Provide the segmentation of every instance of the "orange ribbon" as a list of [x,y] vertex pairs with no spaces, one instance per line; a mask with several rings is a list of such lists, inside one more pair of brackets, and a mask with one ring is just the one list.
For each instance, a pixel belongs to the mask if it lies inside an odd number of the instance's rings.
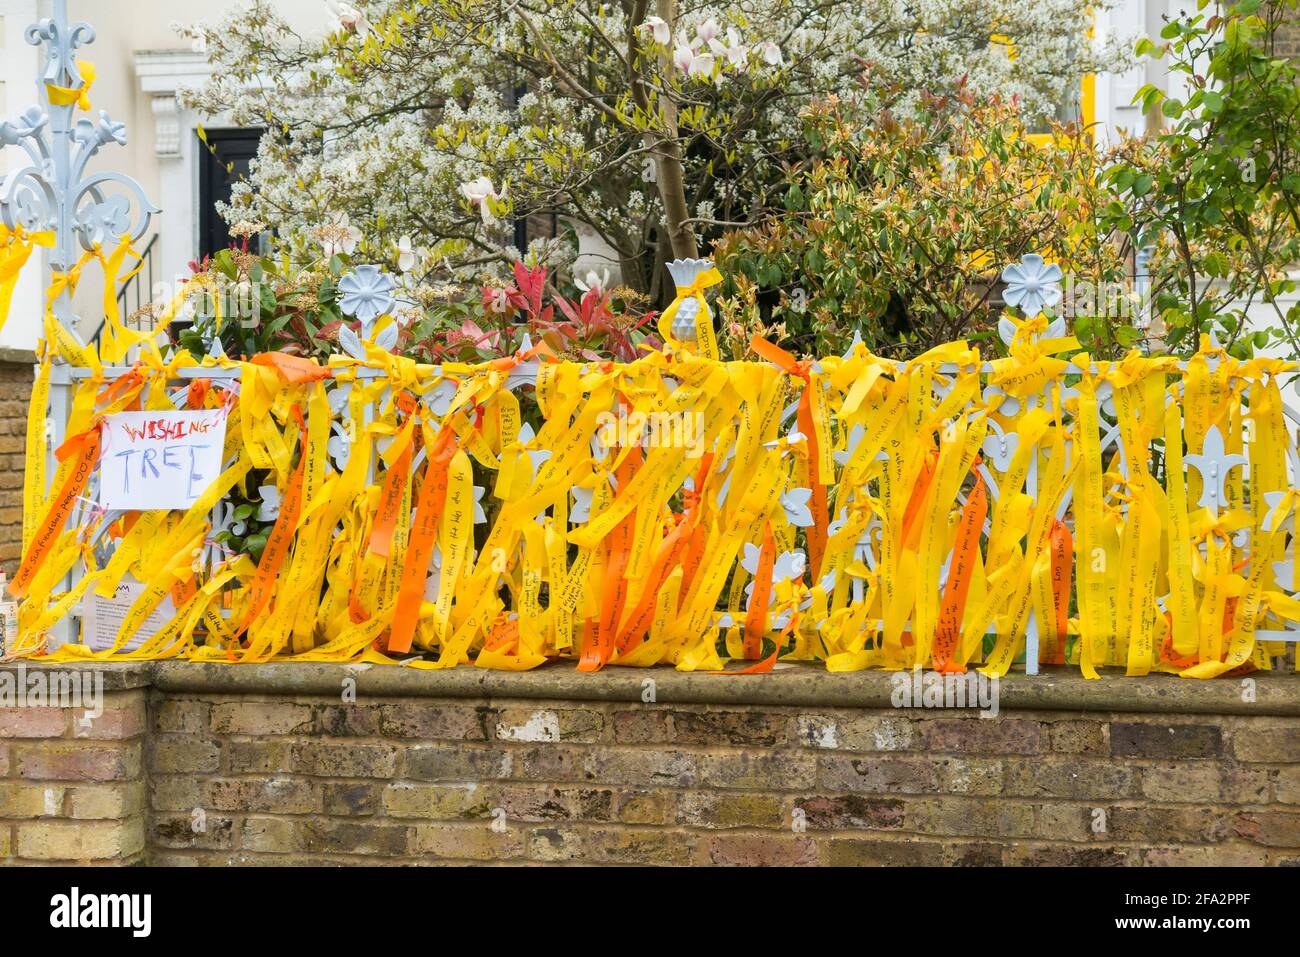
[[772,671],[779,657],[786,638],[791,634],[799,622],[800,616],[798,612],[792,612],[790,621],[775,638],[773,651],[764,659],[745,668],[732,671],[724,671],[715,673],[726,675],[744,675],[768,673]]
[[941,672],[960,672],[965,670],[965,663],[952,660],[961,632],[962,621],[979,546],[979,541],[988,509],[987,495],[982,476],[977,475],[976,484],[964,507],[949,567],[942,605],[937,625],[933,653],[934,668]]
[[[603,569],[604,577],[604,595],[600,616],[593,631],[584,634],[584,643],[577,671],[598,671],[609,661],[615,646],[616,633],[628,591],[628,583],[624,575],[627,565],[639,509],[635,509],[621,520],[605,540],[606,558]],[[626,488],[641,465],[642,457],[640,446],[633,445],[615,473],[620,491]]]
[[84,432],[71,437],[60,446],[55,455],[61,462],[73,454],[78,454],[77,463],[68,473],[64,484],[52,500],[34,534],[30,545],[8,589],[11,594],[20,598],[26,595],[34,577],[46,560],[72,513],[75,503],[84,491],[98,460],[101,446],[101,427],[97,422]]
[[303,482],[308,455],[307,444],[307,428],[300,406],[295,404],[290,411],[298,424],[300,435],[299,461],[288,484],[277,518],[269,535],[254,577],[250,585],[250,603],[241,624],[233,634],[237,638],[249,628],[258,616],[270,603],[281,567],[288,553],[296,531],[302,504]]
[[826,544],[829,521],[829,509],[826,488],[818,479],[819,448],[813,421],[811,402],[812,396],[811,361],[800,359],[755,334],[750,341],[750,348],[764,359],[776,365],[788,374],[804,381],[797,409],[797,422],[799,431],[807,441],[808,480],[812,492],[810,506],[814,522],[806,531],[810,568],[814,581],[821,575],[821,566]]
[[659,590],[682,555],[697,527],[706,483],[714,456],[711,452],[705,454],[695,476],[694,491],[685,491],[686,512],[663,540],[652,564],[638,603],[622,633],[615,642],[616,649],[620,655],[645,635],[652,623],[656,600]]
[[457,449],[454,429],[444,426],[438,433],[429,449],[425,477],[419,496],[408,551],[406,555],[388,645],[389,653],[404,653],[410,650],[417,623],[436,535],[444,513],[449,482],[449,467]]
[[749,605],[744,625],[743,654],[748,661],[762,658],[762,641],[766,628],[768,607],[771,594],[776,552],[776,547],[770,523],[765,521],[762,542]]
[[331,369],[319,365],[310,359],[280,352],[259,353],[250,360],[253,364],[273,369],[290,384],[297,384],[330,378],[334,375]]

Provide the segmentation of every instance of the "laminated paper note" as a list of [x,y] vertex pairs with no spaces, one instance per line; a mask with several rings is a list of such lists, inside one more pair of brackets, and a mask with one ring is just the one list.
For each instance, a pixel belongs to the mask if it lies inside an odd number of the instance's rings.
[[194,503],[221,471],[221,458],[225,435],[226,413],[221,409],[191,411],[125,412],[106,416],[103,423],[99,500],[101,506],[109,510],[185,509]]
[[[83,606],[83,624],[82,643],[96,651],[102,651],[112,647],[118,632],[132,605],[147,586],[127,574],[117,586],[111,598],[102,598],[92,589],[86,593]],[[177,612],[170,596],[165,596],[158,606],[140,625],[119,651],[133,651],[158,633]]]

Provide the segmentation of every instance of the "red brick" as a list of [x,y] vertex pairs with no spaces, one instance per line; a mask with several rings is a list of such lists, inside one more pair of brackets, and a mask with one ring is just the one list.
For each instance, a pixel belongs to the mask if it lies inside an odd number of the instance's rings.
[[811,795],[796,798],[794,802],[794,813],[801,814],[808,829],[825,830],[861,829],[878,830],[901,829],[904,819],[904,803],[898,799],[857,795]]
[[51,707],[15,707],[0,709],[0,737],[13,738],[59,738],[64,735],[68,720],[68,712],[61,708]]
[[1236,835],[1249,842],[1272,847],[1300,848],[1300,812],[1274,811],[1254,811],[1239,813],[1232,822],[1232,828]]
[[926,750],[933,752],[1015,754],[1035,754],[1042,748],[1042,732],[1040,724],[1035,721],[1003,717],[988,719],[973,716],[961,718],[944,718],[920,721],[919,725],[923,744]]
[[73,737],[77,738],[97,740],[118,740],[131,738],[141,735],[145,729],[145,719],[143,703],[131,702],[118,707],[107,708],[96,718],[73,711],[72,718]]

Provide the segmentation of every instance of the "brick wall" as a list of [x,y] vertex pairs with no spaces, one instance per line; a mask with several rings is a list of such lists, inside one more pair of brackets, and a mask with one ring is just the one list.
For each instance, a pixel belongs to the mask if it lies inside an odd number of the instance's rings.
[[146,726],[146,694],[142,688],[104,692],[102,715],[88,720],[85,709],[42,706],[0,708],[0,859],[6,864],[127,864],[141,862],[145,856],[146,787],[144,773],[144,734]]
[[1293,59],[1300,58],[1300,25],[1288,24],[1279,30],[1275,48],[1277,55]]
[[0,347],[0,568],[12,579],[21,556],[22,512],[22,489],[27,409],[33,388],[35,355],[30,352]]
[[[742,680],[654,671],[655,703],[644,703],[646,675],[625,670],[585,677],[580,700],[569,668],[517,675],[298,665],[242,667],[161,662],[148,666],[147,720],[141,691],[119,693],[121,718],[82,740],[56,714],[0,720],[10,796],[0,828],[0,853],[13,860],[50,859],[79,851],[90,860],[133,860],[141,854],[152,864],[492,862],[679,864],[939,864],[1226,865],[1300,864],[1300,677],[1259,679],[1264,692],[1243,705],[1235,682],[1047,677],[1004,681],[1000,716],[889,708],[888,675],[803,673]],[[86,788],[106,802],[99,820],[85,822]],[[148,806],[137,811],[142,765]],[[1042,707],[1044,697],[1062,701],[1064,709]]]
[[1275,51],[1277,55],[1292,58],[1300,58],[1300,14],[1292,10],[1277,32]]

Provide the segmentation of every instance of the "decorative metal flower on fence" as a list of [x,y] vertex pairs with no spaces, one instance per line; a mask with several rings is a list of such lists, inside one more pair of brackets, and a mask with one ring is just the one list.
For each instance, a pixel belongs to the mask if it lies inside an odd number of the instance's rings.
[[1055,305],[1062,297],[1060,285],[1063,276],[1060,266],[1054,263],[1045,263],[1042,257],[1036,254],[1026,254],[1019,263],[1010,264],[1002,271],[1002,278],[1007,284],[1003,297],[1007,305],[1017,308],[1027,317],[1036,317],[1047,307]]
[[396,300],[393,294],[396,284],[392,277],[386,274],[377,265],[362,265],[354,268],[339,280],[338,288],[341,295],[339,305],[344,312],[360,320],[363,328],[363,337],[369,338],[369,327],[381,316],[390,312],[394,308]]

